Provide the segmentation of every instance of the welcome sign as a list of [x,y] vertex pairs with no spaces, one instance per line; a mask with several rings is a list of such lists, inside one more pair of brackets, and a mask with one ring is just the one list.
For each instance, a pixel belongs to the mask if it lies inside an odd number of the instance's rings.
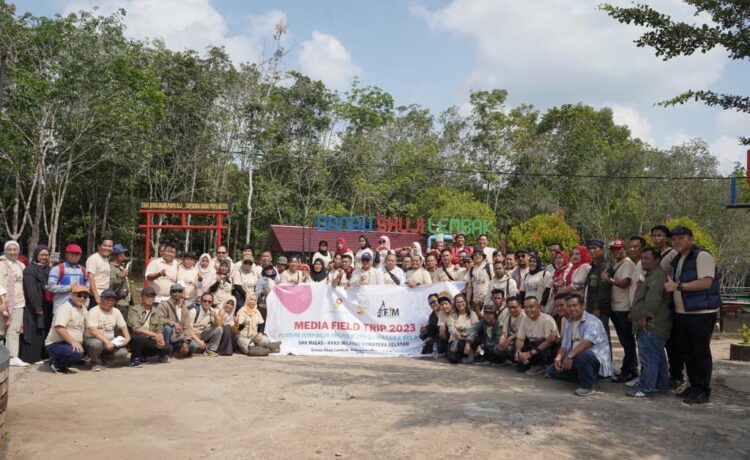
[[317,215],[315,224],[318,231],[341,231],[376,232],[387,233],[396,232],[422,234],[450,234],[463,233],[467,235],[477,236],[488,233],[491,221],[461,218],[446,218],[436,219],[420,217],[364,216],[341,216]]
[[431,310],[427,302],[427,295],[445,290],[455,295],[464,288],[465,282],[444,282],[412,288],[401,286],[368,286],[346,289],[325,284],[291,285],[275,286],[267,299],[268,312],[265,333],[274,340],[282,341],[281,352],[299,355],[349,356],[402,356],[415,357],[420,356],[423,342],[419,337],[421,326],[426,325]]

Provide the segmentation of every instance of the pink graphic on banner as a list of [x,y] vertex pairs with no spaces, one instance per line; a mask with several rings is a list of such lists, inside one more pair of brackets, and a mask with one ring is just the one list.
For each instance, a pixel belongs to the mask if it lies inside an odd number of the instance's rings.
[[309,285],[299,285],[297,286],[285,285],[274,287],[274,292],[281,302],[282,304],[290,313],[298,315],[303,313],[312,305],[312,291]]

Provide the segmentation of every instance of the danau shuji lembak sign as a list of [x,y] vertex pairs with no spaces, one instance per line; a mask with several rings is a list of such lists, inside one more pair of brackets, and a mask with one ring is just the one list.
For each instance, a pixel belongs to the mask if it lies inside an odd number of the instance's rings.
[[436,219],[420,217],[384,216],[340,216],[318,215],[314,224],[318,231],[349,231],[390,233],[397,232],[421,234],[450,234],[463,233],[469,235],[488,234],[491,221],[461,218],[444,218]]

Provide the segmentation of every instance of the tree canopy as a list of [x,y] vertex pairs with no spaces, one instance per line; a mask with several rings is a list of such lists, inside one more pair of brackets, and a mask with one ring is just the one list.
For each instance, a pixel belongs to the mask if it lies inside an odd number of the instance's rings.
[[[29,250],[42,241],[55,251],[72,241],[93,252],[97,238],[109,233],[140,257],[145,242],[137,209],[139,200],[232,202],[226,240],[231,252],[246,241],[259,248],[266,240],[271,224],[312,225],[317,214],[370,215],[415,215],[492,220],[492,239],[508,236],[512,228],[540,214],[562,214],[581,240],[594,236],[606,239],[645,233],[650,227],[676,216],[689,216],[712,238],[718,255],[744,254],[750,242],[748,213],[727,211],[728,181],[719,175],[717,161],[704,141],[698,139],[666,149],[654,148],[632,137],[629,129],[614,122],[610,108],[597,109],[576,101],[541,111],[529,104],[509,105],[505,89],[470,92],[467,114],[453,106],[440,113],[395,99],[387,90],[355,81],[348,91],[338,92],[297,71],[284,71],[283,26],[277,28],[276,47],[262,62],[237,64],[221,49],[174,51],[158,41],[144,42],[125,37],[122,11],[106,18],[85,12],[50,18],[15,14],[10,4],[0,0],[0,39],[7,54],[0,115],[0,206],[0,238],[18,238]],[[200,252],[215,243],[213,233],[164,230],[155,236],[154,245],[168,239]],[[747,257],[722,257],[725,281],[741,283],[750,267]],[[175,216],[163,216],[162,223],[174,222]]]

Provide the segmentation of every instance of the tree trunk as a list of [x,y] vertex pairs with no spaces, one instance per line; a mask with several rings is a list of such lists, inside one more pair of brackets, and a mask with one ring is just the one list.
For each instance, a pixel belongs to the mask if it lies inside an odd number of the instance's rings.
[[254,172],[253,167],[251,162],[248,168],[248,188],[247,205],[246,230],[245,243],[250,244],[253,209],[252,204],[252,197],[254,189],[253,178]]
[[[189,201],[193,202],[196,185],[197,177],[197,161],[194,165],[193,170],[191,187],[189,197]],[[184,251],[189,251],[190,234],[190,230],[187,228],[186,233],[184,247]],[[191,224],[192,215],[188,215],[186,220],[187,226]]]

